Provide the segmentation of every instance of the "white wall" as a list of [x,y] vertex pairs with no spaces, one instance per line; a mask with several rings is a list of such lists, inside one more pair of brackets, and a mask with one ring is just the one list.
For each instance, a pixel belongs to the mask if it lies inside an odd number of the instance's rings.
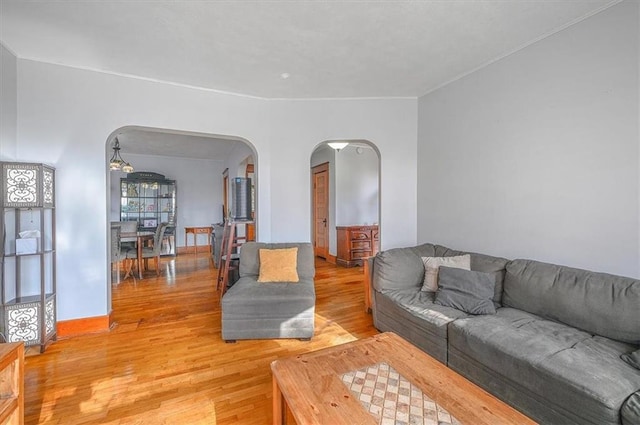
[[[185,226],[209,226],[222,221],[222,173],[224,169],[224,161],[218,160],[197,159],[130,154],[123,154],[126,160],[134,166],[136,171],[150,171],[165,175],[167,179],[176,180],[177,190],[177,223],[176,246],[184,246],[185,235],[184,230]],[[111,172],[111,208],[110,221],[120,221],[120,196],[119,187],[121,178],[126,178],[126,174],[121,172]],[[198,245],[204,245],[208,243],[206,235],[198,235]],[[193,235],[189,235],[188,240],[189,246],[193,246]]]
[[[373,99],[364,100],[273,101],[270,109],[272,128],[271,136],[272,151],[279,155],[278,161],[271,162],[269,187],[282,189],[271,195],[271,206],[284,206],[282,219],[272,221],[271,231],[274,241],[283,241],[300,239],[309,240],[311,229],[310,209],[309,156],[318,143],[329,140],[368,140],[379,148],[381,159],[381,195],[382,203],[380,215],[382,249],[416,244],[416,199],[415,195],[417,176],[415,155],[417,135],[417,99]],[[398,220],[397,207],[400,203],[406,206],[402,219]],[[296,159],[306,156],[304,161]]]
[[[57,200],[58,320],[104,315],[110,311],[106,233],[109,217],[107,206],[109,173],[106,162],[111,152],[106,142],[113,131],[128,125],[241,137],[254,145],[257,155],[258,239],[264,241],[308,241],[310,237],[310,213],[309,158],[316,145],[325,140],[340,138],[370,140],[379,147],[382,155],[382,185],[381,240],[384,248],[413,244],[416,240],[416,185],[417,99],[298,101],[269,101],[141,80],[19,59],[18,64],[18,155],[19,160],[48,162],[57,167]],[[407,213],[403,220],[395,219],[398,201],[406,203]]]
[[16,160],[17,132],[17,60],[15,56],[0,43],[0,160]]
[[527,258],[631,276],[639,277],[639,237],[638,60],[638,2],[624,2],[419,99],[418,190],[418,238],[420,242],[433,241],[458,249],[478,251],[510,258]]
[[336,154],[336,225],[343,226],[378,223],[378,189],[379,185],[378,176],[379,161],[376,153],[371,147],[361,147],[359,154],[355,145],[349,145]]

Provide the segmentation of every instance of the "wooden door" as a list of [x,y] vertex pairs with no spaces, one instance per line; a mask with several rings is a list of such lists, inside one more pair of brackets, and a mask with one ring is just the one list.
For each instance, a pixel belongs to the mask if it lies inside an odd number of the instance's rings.
[[328,227],[329,197],[329,164],[325,163],[312,168],[313,182],[313,232],[314,252],[316,256],[327,259],[329,252],[329,234]]

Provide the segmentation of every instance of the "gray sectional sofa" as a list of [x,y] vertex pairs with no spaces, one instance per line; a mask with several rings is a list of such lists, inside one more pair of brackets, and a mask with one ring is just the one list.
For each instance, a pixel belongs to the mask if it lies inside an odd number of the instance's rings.
[[[314,284],[315,268],[313,249],[311,243],[265,243],[247,242],[241,247],[239,270],[240,278],[225,293],[221,301],[222,317],[222,338],[229,342],[245,339],[260,339],[285,338],[310,339],[314,333],[315,297],[315,288]],[[259,283],[260,262],[259,249],[279,249],[298,247],[296,268],[299,279],[297,283],[283,282]]]
[[488,273],[495,283],[493,301],[496,308],[496,314],[474,315],[435,303],[435,293],[421,291],[425,268],[421,257],[446,257],[468,254],[437,245],[424,244],[416,247],[390,249],[369,260],[372,310],[375,327],[381,331],[393,331],[477,384],[540,423],[557,424],[640,424],[640,370],[621,358],[640,354],[640,281],[627,278],[527,260],[509,260],[471,252],[471,270]]

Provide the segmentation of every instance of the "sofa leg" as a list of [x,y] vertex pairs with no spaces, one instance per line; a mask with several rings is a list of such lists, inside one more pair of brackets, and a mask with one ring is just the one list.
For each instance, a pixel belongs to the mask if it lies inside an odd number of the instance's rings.
[[228,344],[235,343],[238,341],[234,340],[224,340],[224,342]]

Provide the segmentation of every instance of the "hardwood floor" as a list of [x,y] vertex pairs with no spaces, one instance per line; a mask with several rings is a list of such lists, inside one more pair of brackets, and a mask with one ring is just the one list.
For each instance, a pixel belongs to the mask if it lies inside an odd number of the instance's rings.
[[115,325],[111,332],[70,338],[52,343],[44,354],[28,356],[25,362],[25,424],[270,424],[272,419],[271,404],[272,390],[270,362],[278,358],[331,346],[376,334],[370,315],[364,313],[363,268],[340,269],[321,260],[316,261],[316,330],[314,338],[308,342],[293,340],[257,340],[226,344],[221,340],[219,298],[214,285],[217,272],[205,252],[196,256],[189,254],[161,260],[162,276],[157,278],[153,270],[134,284],[132,278],[113,286],[112,293]]

